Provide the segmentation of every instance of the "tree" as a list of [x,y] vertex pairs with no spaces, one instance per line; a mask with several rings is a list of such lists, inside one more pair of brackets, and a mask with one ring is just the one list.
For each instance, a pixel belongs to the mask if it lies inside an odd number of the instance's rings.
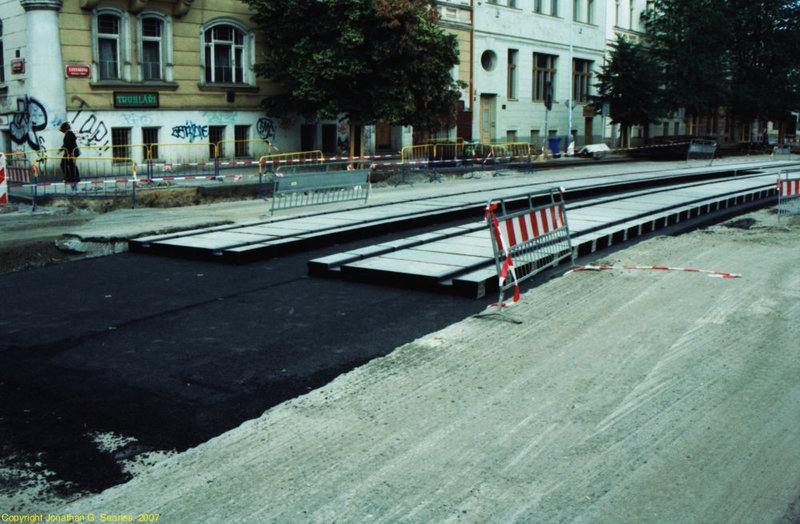
[[730,113],[739,120],[747,122],[756,119],[786,122],[789,110],[800,108],[800,87],[798,75],[800,68],[796,50],[800,44],[800,8],[795,0],[730,0],[729,5],[731,19],[730,50]]
[[683,107],[688,114],[703,116],[711,115],[720,107],[726,105],[728,98],[728,62],[727,49],[730,30],[727,16],[720,16],[726,12],[726,0],[653,0],[644,15],[644,19],[650,45],[655,57],[663,66],[664,99],[668,109],[674,112]]
[[631,125],[645,126],[656,122],[666,114],[663,102],[662,82],[659,65],[644,45],[630,41],[619,34],[612,46],[612,50],[598,77],[598,94],[592,97],[597,105],[608,104],[612,122],[621,126],[621,143],[623,147],[628,145],[628,132]]
[[670,110],[685,108],[688,114],[708,117],[724,106],[728,114],[742,122],[757,120],[788,121],[789,112],[800,107],[800,63],[796,51],[800,42],[800,3],[796,0],[653,0],[644,16],[649,42],[664,71],[665,100]]
[[253,19],[260,29],[266,48],[263,58],[255,67],[257,74],[277,82],[285,90],[280,94],[269,96],[263,102],[270,116],[285,117],[294,114],[328,120],[345,114],[353,122],[370,123],[382,121],[397,125],[413,125],[434,128],[452,126],[455,120],[460,84],[451,78],[450,73],[458,61],[456,37],[444,33],[438,26],[438,12],[432,0],[246,0],[255,13]]

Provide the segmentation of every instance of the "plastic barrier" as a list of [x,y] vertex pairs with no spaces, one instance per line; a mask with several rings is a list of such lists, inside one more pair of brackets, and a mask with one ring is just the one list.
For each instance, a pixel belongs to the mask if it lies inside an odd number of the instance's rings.
[[800,171],[782,171],[777,180],[778,203],[777,210],[778,223],[780,226],[781,217],[800,213]]
[[272,201],[271,212],[280,209],[362,199],[366,202],[369,195],[371,169],[347,169],[339,171],[325,171],[299,172],[292,170],[285,173],[281,171],[275,173],[273,178]]
[[[490,305],[497,310],[488,314],[497,314],[514,322],[521,322],[501,314],[502,308],[518,303],[520,297],[519,284],[548,268],[553,267],[568,259],[573,263],[574,257],[564,205],[562,190],[554,188],[543,192],[525,194],[488,202],[485,211],[485,215],[491,234],[495,263],[499,281],[499,295],[497,303]],[[506,291],[513,289],[512,304],[505,303],[503,299]],[[520,210],[520,200],[524,201]]]
[[711,165],[715,156],[717,147],[717,142],[713,140],[701,139],[692,139],[689,144],[687,155],[687,165],[690,160],[698,159],[703,160],[709,160],[707,165]]
[[8,203],[8,185],[6,179],[6,161],[4,153],[0,153],[0,205],[4,205]]

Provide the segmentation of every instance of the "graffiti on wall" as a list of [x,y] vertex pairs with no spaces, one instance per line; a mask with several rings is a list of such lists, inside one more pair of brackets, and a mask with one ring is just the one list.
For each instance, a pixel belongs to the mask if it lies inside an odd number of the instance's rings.
[[37,134],[46,128],[48,120],[47,112],[43,105],[36,99],[31,97],[26,96],[17,98],[17,110],[14,114],[13,119],[9,124],[9,128],[12,141],[18,144],[27,144],[33,150],[37,151],[43,148],[45,144],[45,139]]
[[109,129],[106,123],[92,110],[87,102],[77,95],[73,95],[71,101],[78,106],[78,110],[72,118],[72,127],[78,136],[81,144],[88,146],[93,146],[97,147],[102,151],[106,151],[110,144],[111,139]]
[[201,116],[211,125],[231,125],[235,124],[239,113],[235,111],[231,112],[204,111]]
[[201,125],[187,120],[185,124],[174,126],[172,129],[172,136],[181,140],[189,140],[190,144],[197,140],[208,138],[208,125]]
[[276,135],[274,123],[271,119],[261,117],[257,122],[256,127],[256,131],[260,139],[266,141],[270,141],[274,140]]
[[120,118],[124,123],[130,125],[143,126],[148,126],[153,125],[153,121],[152,116],[146,113],[128,112],[124,112],[119,114]]

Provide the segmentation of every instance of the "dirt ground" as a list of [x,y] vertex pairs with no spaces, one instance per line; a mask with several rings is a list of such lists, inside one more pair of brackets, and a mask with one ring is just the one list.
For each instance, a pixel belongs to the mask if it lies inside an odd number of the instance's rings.
[[[14,203],[0,208],[0,274],[37,268],[85,257],[86,253],[71,250],[69,244],[61,242],[64,232],[88,222],[99,215],[129,208],[131,202],[126,198],[46,198],[39,204],[36,212],[32,212],[32,205],[28,203]],[[212,188],[200,187],[163,189],[159,191],[141,191],[137,198],[137,208],[177,208],[187,206],[201,206],[256,198],[256,186],[248,186],[239,191],[232,191],[228,188],[224,194],[217,194]]]
[[[162,460],[127,483],[61,507],[49,506],[56,515],[80,517],[159,515],[160,522],[632,522],[800,522],[800,514],[800,272],[800,219],[783,220],[792,230],[776,228],[776,215],[763,209],[727,223],[675,237],[657,237],[593,261],[613,269],[567,273],[525,293],[511,314],[524,322],[518,325],[493,318],[470,318],[408,344],[337,379],[324,387],[270,409],[263,416],[186,452]],[[21,513],[43,511],[22,501],[8,500]],[[623,265],[666,266],[676,269],[625,269]],[[722,278],[713,271],[739,274],[740,278]]]

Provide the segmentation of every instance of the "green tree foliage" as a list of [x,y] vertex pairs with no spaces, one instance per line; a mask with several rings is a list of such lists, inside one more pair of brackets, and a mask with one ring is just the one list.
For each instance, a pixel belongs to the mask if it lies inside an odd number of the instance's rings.
[[383,121],[398,125],[413,125],[430,128],[451,126],[455,120],[456,103],[460,97],[459,85],[449,74],[458,62],[457,43],[453,35],[445,34],[438,25],[438,13],[432,0],[246,0],[255,13],[253,20],[259,27],[266,51],[255,68],[257,73],[280,84],[285,90],[282,94],[267,97],[263,103],[271,116],[284,117],[292,114],[329,119],[345,114],[353,121],[368,123]]
[[798,76],[800,65],[797,50],[800,43],[800,7],[796,1],[776,0],[729,0],[728,4],[730,23],[730,76],[731,81],[729,106],[733,115],[743,121],[758,119],[780,121],[785,120],[789,109],[800,109],[800,86]]
[[642,44],[630,41],[620,34],[614,43],[608,60],[604,65],[598,77],[598,94],[592,97],[596,105],[608,104],[612,123],[620,124],[622,129],[621,138],[622,144],[626,144],[630,126],[635,125],[646,126],[657,121],[666,115],[665,107],[663,103],[662,78],[660,67],[651,54]]
[[727,70],[727,50],[730,31],[727,18],[721,15],[726,12],[726,0],[653,0],[644,16],[649,42],[654,56],[663,66],[664,99],[668,109],[674,111],[681,108],[694,115],[711,115],[727,100],[728,79]]
[[656,59],[662,64],[666,105],[671,110],[685,108],[688,114],[700,116],[711,115],[720,107],[726,107],[731,115],[744,122],[756,119],[779,121],[787,118],[789,110],[797,110],[800,105],[800,56],[796,51],[800,42],[800,3],[796,0],[653,0],[644,16],[649,44]]

